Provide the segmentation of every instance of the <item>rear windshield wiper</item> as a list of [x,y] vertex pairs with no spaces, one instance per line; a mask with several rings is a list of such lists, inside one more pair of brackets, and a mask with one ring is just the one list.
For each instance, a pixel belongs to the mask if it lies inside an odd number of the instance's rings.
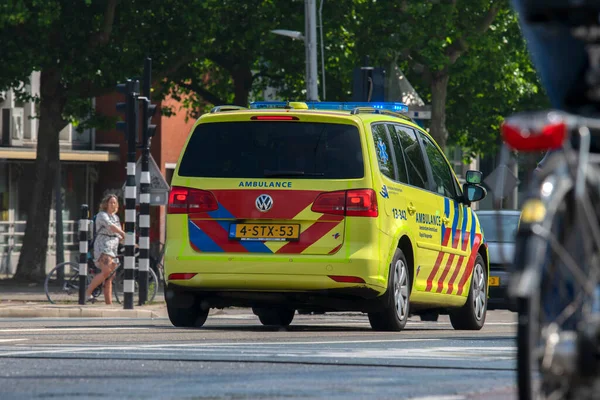
[[264,176],[267,177],[284,177],[307,176],[324,176],[324,173],[316,172],[311,172],[307,173],[303,171],[299,171],[289,170],[290,171],[283,170],[275,171],[265,170],[264,172]]

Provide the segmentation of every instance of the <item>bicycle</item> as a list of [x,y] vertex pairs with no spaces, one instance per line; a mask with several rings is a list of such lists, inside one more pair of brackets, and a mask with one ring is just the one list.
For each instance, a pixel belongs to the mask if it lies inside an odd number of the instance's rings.
[[517,339],[517,378],[520,399],[593,398],[600,388],[600,223],[600,154],[590,152],[592,136],[600,135],[600,120],[581,117],[561,112],[520,113],[507,119],[502,128],[504,140],[512,150],[528,151],[551,150],[543,167],[535,176],[522,210],[521,222],[517,233],[514,263],[509,290],[511,297],[516,300],[518,310]]
[[[56,266],[47,274],[44,286],[46,295],[50,303],[57,304],[77,302],[79,298],[79,287],[80,283],[79,264],[74,262],[65,262]],[[116,274],[113,284],[113,293],[117,302],[121,304],[124,297],[124,292],[125,270],[123,264],[124,255],[121,249],[118,256],[120,263],[118,267],[111,273],[110,277]],[[158,289],[159,281],[154,271],[150,268],[148,272],[148,292],[147,301],[152,302],[156,295]],[[96,266],[90,253],[88,251],[87,260],[87,269],[86,286],[89,285],[94,276],[102,271]],[[136,262],[136,266],[134,271],[135,293],[139,293],[139,268]],[[104,281],[92,293],[94,301],[103,293]],[[136,256],[136,261],[138,256],[139,252]]]
[[165,284],[164,267],[164,257],[166,246],[162,242],[158,241],[153,243],[156,247],[151,248],[150,255],[150,265],[151,269],[153,269],[159,280],[163,285]]

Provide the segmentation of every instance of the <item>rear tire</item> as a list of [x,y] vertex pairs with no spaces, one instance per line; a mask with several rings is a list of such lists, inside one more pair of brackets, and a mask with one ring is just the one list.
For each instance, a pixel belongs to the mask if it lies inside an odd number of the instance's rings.
[[383,300],[382,311],[369,313],[368,316],[372,329],[376,331],[400,331],[404,329],[408,319],[410,308],[410,303],[411,281],[409,271],[409,266],[401,249],[397,248],[391,263],[388,281],[388,288]]
[[484,326],[487,310],[487,295],[488,275],[482,255],[478,254],[475,260],[471,280],[471,284],[469,288],[469,293],[466,304],[457,310],[452,310],[449,314],[451,324],[455,330],[480,330]]
[[173,326],[178,327],[192,327],[199,328],[203,326],[207,319],[210,309],[203,307],[200,297],[189,293],[176,292],[176,291],[171,290],[166,292],[165,300],[169,319]]
[[253,308],[254,315],[257,315],[261,323],[266,326],[274,326],[285,327],[290,325],[294,317],[295,313],[295,309],[283,308]]

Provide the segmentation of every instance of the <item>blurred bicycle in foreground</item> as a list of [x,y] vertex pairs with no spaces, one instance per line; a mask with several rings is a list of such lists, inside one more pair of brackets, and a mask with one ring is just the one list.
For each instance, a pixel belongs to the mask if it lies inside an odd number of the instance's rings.
[[502,126],[503,139],[510,149],[522,152],[539,151],[550,151],[543,167],[535,174],[522,209],[520,225],[517,232],[514,263],[509,290],[510,295],[518,304],[518,386],[521,399],[543,399],[598,398],[600,323],[600,299],[598,290],[600,243],[600,154],[590,152],[591,137],[600,134],[600,120],[583,118],[556,111],[518,114],[507,119]]

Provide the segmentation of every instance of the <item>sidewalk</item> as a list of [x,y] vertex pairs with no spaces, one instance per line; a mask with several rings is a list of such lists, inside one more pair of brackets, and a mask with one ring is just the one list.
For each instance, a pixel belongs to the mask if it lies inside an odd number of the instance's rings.
[[45,293],[43,284],[28,284],[16,283],[10,280],[0,279],[0,323],[2,318],[45,318],[60,317],[83,318],[87,317],[140,318],[166,318],[167,314],[162,287],[158,289],[156,296],[151,304],[139,306],[137,295],[134,299],[134,310],[125,310],[122,304],[118,304],[113,300],[114,305],[105,305],[101,296],[98,302],[92,304],[80,305],[76,303],[64,305],[54,305],[49,302]]

